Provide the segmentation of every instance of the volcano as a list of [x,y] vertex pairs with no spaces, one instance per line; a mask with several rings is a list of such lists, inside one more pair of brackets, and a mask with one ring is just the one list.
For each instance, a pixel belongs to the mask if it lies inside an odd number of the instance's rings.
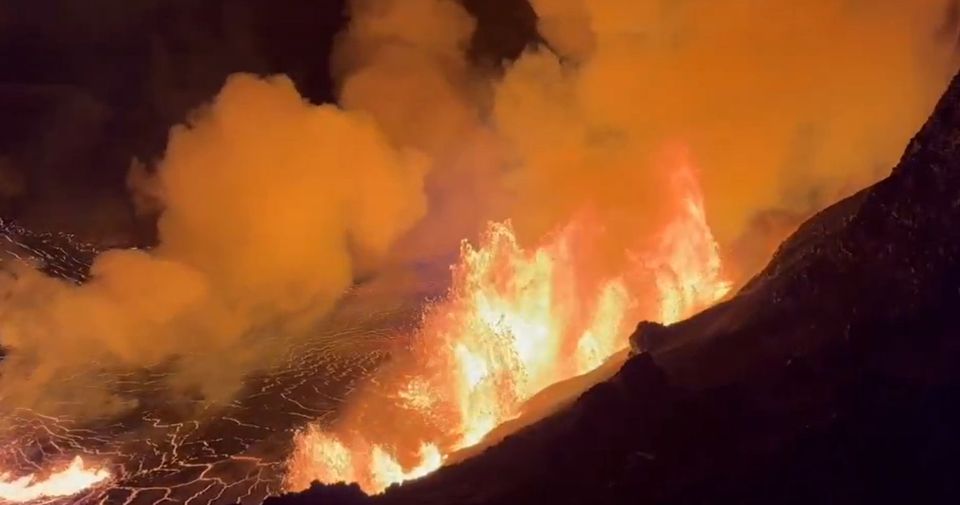
[[476,457],[368,499],[356,486],[315,484],[309,491],[267,500],[272,505],[379,503],[383,504],[658,503],[958,503],[960,486],[955,478],[960,426],[960,342],[956,311],[960,304],[960,85],[958,75],[888,178],[814,215],[782,244],[766,268],[728,301],[670,327],[643,322],[632,337],[633,355],[613,378],[594,387],[553,416],[520,431]]
[[[471,0],[346,0],[329,13],[252,0],[181,9],[162,1],[133,8],[33,12],[14,24],[0,48],[27,63],[0,82],[12,112],[0,138],[0,231],[0,503],[254,505],[285,492],[279,503],[604,503],[948,501],[951,497],[953,380],[949,317],[956,292],[953,188],[955,89],[891,176],[798,226],[807,216],[885,176],[957,67],[958,0],[819,1],[792,10],[772,1],[489,0],[489,17]],[[45,224],[74,230],[97,245],[21,227]],[[486,45],[502,31],[517,37],[513,50]],[[55,21],[37,51],[27,50],[47,20]],[[70,72],[35,72],[45,59]],[[776,245],[797,229],[766,267]]]

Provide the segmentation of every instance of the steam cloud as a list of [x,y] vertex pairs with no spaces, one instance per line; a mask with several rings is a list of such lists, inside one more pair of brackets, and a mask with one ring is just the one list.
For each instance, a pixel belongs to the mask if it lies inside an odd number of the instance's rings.
[[685,143],[700,169],[711,223],[717,238],[749,274],[771,253],[761,242],[772,242],[766,232],[782,238],[799,219],[842,196],[880,178],[894,164],[911,134],[920,126],[952,73],[956,28],[948,17],[957,7],[949,0],[886,0],[875,2],[844,0],[763,1],[759,0],[676,1],[666,0],[532,0],[540,20],[539,28],[551,49],[532,49],[514,64],[499,87],[494,118],[516,152],[519,169],[512,175],[523,203],[511,213],[534,236],[586,202],[598,206],[618,230],[640,230],[657,221],[661,169],[652,155],[664,143]]
[[110,251],[97,259],[90,282],[80,288],[46,277],[25,265],[8,266],[0,279],[0,344],[9,351],[0,368],[0,403],[54,410],[83,387],[84,404],[97,413],[118,400],[109,395],[91,403],[84,381],[64,381],[93,370],[165,366],[172,370],[171,385],[213,399],[228,399],[244,375],[268,365],[282,350],[264,344],[260,332],[280,326],[292,334],[333,306],[355,276],[389,264],[442,254],[476,233],[485,220],[511,217],[522,239],[532,241],[584,210],[599,216],[608,229],[600,245],[615,266],[626,246],[656,230],[670,213],[660,193],[669,174],[664,147],[681,145],[699,167],[711,223],[720,242],[744,272],[750,273],[797,220],[839,196],[881,177],[930,109],[954,67],[955,6],[952,0],[708,0],[532,0],[546,45],[534,46],[496,75],[483,74],[466,56],[476,22],[454,0],[353,0],[350,26],[341,36],[334,58],[340,106],[305,104],[287,78],[232,77],[214,101],[171,134],[166,156],[152,176],[138,168],[130,175],[139,201],[158,203],[160,244],[151,251]]
[[334,53],[334,75],[340,84],[339,99],[344,108],[368,113],[395,144],[415,149],[429,156],[432,168],[426,182],[430,213],[396,250],[403,259],[427,258],[448,253],[463,239],[473,237],[488,219],[502,217],[500,178],[497,172],[502,163],[499,140],[486,122],[488,109],[483,105],[491,100],[493,80],[471,65],[466,55],[477,23],[464,8],[455,0],[355,0],[350,3],[351,24],[342,35]]
[[[84,380],[91,370],[164,366],[172,370],[171,386],[215,401],[229,398],[245,374],[268,365],[285,350],[268,345],[257,331],[329,309],[352,281],[357,260],[371,264],[425,213],[422,181],[426,167],[421,155],[391,147],[369,118],[330,106],[313,106],[302,101],[290,80],[280,77],[265,80],[239,74],[230,79],[214,102],[196,115],[189,124],[172,130],[166,156],[153,177],[134,177],[139,192],[151,194],[163,208],[158,224],[160,244],[152,251],[114,250],[97,257],[88,283],[79,287],[43,275],[24,265],[9,266],[0,278],[0,334],[9,354],[3,363],[0,391],[4,407],[25,406],[51,411],[81,409],[92,415],[115,412],[119,399],[106,392],[99,398]],[[72,396],[81,400],[75,405],[63,402]]]

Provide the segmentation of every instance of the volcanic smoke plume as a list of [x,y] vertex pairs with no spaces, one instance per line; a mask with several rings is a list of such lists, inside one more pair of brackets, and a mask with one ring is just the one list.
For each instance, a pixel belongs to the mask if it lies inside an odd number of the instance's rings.
[[80,286],[44,276],[23,263],[7,266],[0,281],[4,302],[0,310],[0,336],[8,354],[3,363],[0,392],[5,407],[29,407],[48,412],[100,415],[116,412],[118,397],[91,398],[97,390],[84,380],[94,371],[148,367],[170,367],[172,387],[216,401],[228,399],[244,374],[266,366],[284,350],[258,345],[257,331],[296,331],[296,316],[326,311],[352,282],[356,261],[370,262],[386,253],[391,243],[425,212],[421,186],[426,164],[418,154],[393,148],[368,118],[330,106],[314,106],[303,102],[288,79],[232,76],[216,100],[171,134],[167,154],[152,177],[137,177],[136,191],[156,199],[163,210],[158,223],[160,242],[152,251],[118,250],[103,253],[92,266],[90,281]]
[[[467,55],[476,22],[455,0],[353,0],[350,4],[351,23],[341,36],[333,58],[339,105],[306,104],[287,77],[232,76],[215,99],[171,131],[166,154],[150,171],[135,163],[129,179],[138,204],[158,211],[159,244],[149,250],[114,250],[97,257],[88,282],[80,286],[44,276],[25,263],[5,265],[2,274],[0,401],[3,405],[97,417],[129,406],[129,400],[102,390],[94,376],[147,367],[166,370],[170,389],[215,401],[229,400],[245,375],[268,367],[286,349],[261,344],[265,332],[303,335],[357,279],[416,260],[448,257],[467,238],[478,247],[463,245],[448,298],[428,309],[421,327],[370,387],[361,387],[334,426],[309,426],[298,439],[292,487],[317,479],[359,481],[370,491],[432,471],[452,452],[477,442],[497,425],[519,414],[522,403],[553,382],[587,372],[623,348],[630,327],[641,317],[669,322],[713,302],[763,258],[772,239],[833,198],[877,179],[927,113],[954,66],[955,24],[946,19],[952,0],[894,0],[866,3],[847,0],[762,1],[758,0],[532,0],[543,41],[493,73],[474,66]],[[366,421],[385,412],[396,415],[396,435]],[[434,409],[439,419],[406,414]]]
[[[516,169],[507,176],[520,198],[511,213],[521,230],[534,237],[585,202],[599,207],[614,230],[647,230],[664,219],[660,214],[662,176],[649,156],[666,140],[682,139],[698,159],[711,225],[726,251],[737,238],[760,239],[750,225],[757,215],[777,208],[804,216],[843,194],[873,181],[898,159],[901,147],[922,121],[951,74],[955,32],[942,31],[949,1],[899,0],[866,3],[843,0],[776,1],[724,0],[715,1],[533,0],[548,47],[534,48],[514,63],[499,86],[493,117],[500,131],[509,138]],[[611,244],[614,254],[623,249],[616,241]]]

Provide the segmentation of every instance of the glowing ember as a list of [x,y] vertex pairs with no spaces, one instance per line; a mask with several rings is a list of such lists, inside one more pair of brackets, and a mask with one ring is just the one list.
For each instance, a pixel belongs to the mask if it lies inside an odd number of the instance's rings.
[[308,487],[311,481],[357,483],[368,493],[380,493],[389,485],[420,477],[439,468],[450,453],[477,444],[496,427],[520,414],[523,403],[552,384],[589,372],[626,347],[632,325],[641,319],[658,319],[669,324],[717,301],[731,288],[721,277],[718,248],[705,219],[701,194],[689,164],[679,162],[672,182],[678,202],[676,214],[652,243],[630,252],[622,274],[597,278],[597,253],[591,250],[592,237],[601,227],[584,217],[562,229],[533,251],[520,247],[509,223],[491,223],[479,249],[464,243],[448,297],[428,310],[409,348],[399,354],[359,392],[363,400],[353,401],[332,430],[310,426],[297,435],[285,486],[292,491]]
[[34,474],[14,479],[7,473],[0,474],[0,501],[5,501],[19,503],[29,502],[43,498],[50,498],[70,496],[81,492],[105,481],[110,478],[110,474],[107,470],[87,468],[82,458],[77,455],[67,468],[41,479]]

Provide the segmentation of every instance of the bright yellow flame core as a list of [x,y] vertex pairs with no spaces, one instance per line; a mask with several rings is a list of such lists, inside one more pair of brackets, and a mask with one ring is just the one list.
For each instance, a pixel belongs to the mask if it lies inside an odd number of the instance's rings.
[[31,502],[43,498],[52,498],[70,496],[74,495],[103,482],[111,477],[110,473],[104,469],[87,468],[82,458],[77,455],[66,469],[53,473],[42,479],[33,474],[14,479],[7,473],[0,473],[0,501],[19,503]]
[[600,227],[583,217],[559,231],[534,250],[521,248],[509,223],[491,223],[478,249],[464,242],[448,297],[428,309],[408,351],[376,375],[361,401],[353,401],[348,408],[364,405],[360,414],[346,413],[337,426],[328,430],[311,425],[298,434],[288,468],[287,489],[303,489],[313,481],[358,483],[366,493],[380,493],[390,485],[418,478],[439,468],[450,453],[477,444],[496,427],[520,415],[523,403],[552,384],[592,371],[627,345],[632,324],[643,318],[672,323],[721,299],[731,287],[722,277],[718,248],[707,222],[700,191],[692,169],[684,163],[675,170],[672,180],[678,210],[653,243],[629,252],[624,273],[598,280],[590,266],[590,236]]

